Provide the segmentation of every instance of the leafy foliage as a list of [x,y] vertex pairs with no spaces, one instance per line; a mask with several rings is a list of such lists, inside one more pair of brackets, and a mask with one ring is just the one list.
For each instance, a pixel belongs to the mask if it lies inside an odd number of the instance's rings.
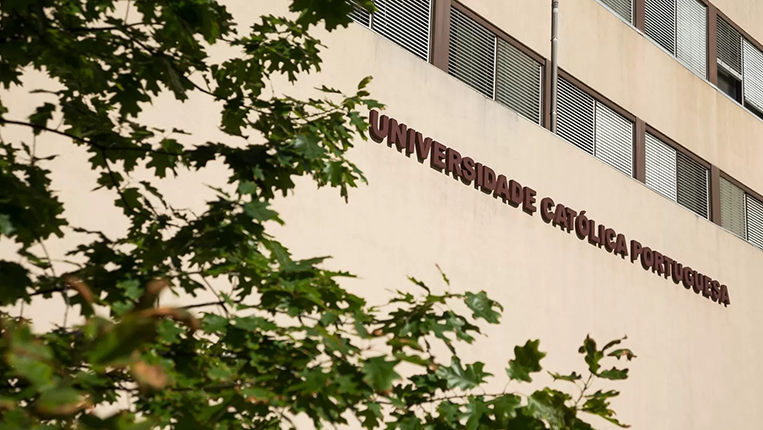
[[[289,17],[264,15],[244,33],[224,6],[212,0],[3,0],[0,4],[0,85],[45,93],[50,99],[24,119],[0,101],[0,128],[27,128],[34,144],[0,139],[0,240],[18,247],[18,260],[0,262],[0,306],[31,303],[34,297],[59,298],[83,319],[36,334],[24,317],[3,313],[0,318],[0,430],[15,429],[277,429],[296,426],[294,419],[308,417],[317,428],[347,423],[351,416],[367,429],[586,429],[581,413],[594,414],[621,426],[609,405],[617,391],[589,391],[594,379],[625,380],[628,369],[601,370],[601,361],[635,357],[627,348],[609,352],[620,340],[599,349],[589,337],[581,348],[590,373],[584,384],[578,374],[551,376],[577,385],[578,397],[547,387],[527,395],[505,392],[486,394],[482,389],[493,377],[481,362],[461,363],[456,346],[473,343],[480,330],[478,323],[498,324],[502,307],[484,292],[435,294],[423,283],[411,278],[425,293],[418,295],[398,291],[386,306],[375,308],[338,285],[349,274],[322,269],[323,258],[297,260],[265,229],[269,222],[283,223],[271,205],[274,198],[295,188],[295,178],[308,175],[320,186],[336,187],[343,198],[365,178],[345,154],[358,138],[365,139],[368,126],[361,112],[381,106],[366,91],[370,78],[362,79],[353,95],[322,86],[322,96],[304,100],[265,91],[275,77],[295,82],[300,75],[320,70],[320,42],[311,35],[317,25],[331,31],[349,24],[351,5],[343,0],[291,0]],[[87,150],[91,169],[99,175],[94,187],[109,190],[130,225],[118,238],[67,222],[48,168],[53,157],[37,157],[36,137],[55,134]],[[223,142],[202,142],[180,129],[148,127],[139,116],[161,94],[184,102],[195,92],[219,104]],[[232,192],[220,189],[201,214],[170,206],[154,182],[135,178],[175,176],[182,170],[201,171],[214,161],[224,164]],[[517,385],[542,370],[538,340],[517,348],[506,373]],[[44,246],[48,239],[76,234],[87,238],[67,253],[68,262],[53,261]],[[212,292],[218,299],[180,308],[159,306],[160,295],[170,293],[192,296]],[[23,88],[22,76],[32,68],[47,74],[54,90]],[[208,50],[220,45],[233,48],[240,54],[218,63],[211,59]],[[434,353],[438,342],[452,353],[448,367]],[[453,311],[452,303],[461,302],[473,313],[469,319]],[[372,11],[372,0],[355,2]]]

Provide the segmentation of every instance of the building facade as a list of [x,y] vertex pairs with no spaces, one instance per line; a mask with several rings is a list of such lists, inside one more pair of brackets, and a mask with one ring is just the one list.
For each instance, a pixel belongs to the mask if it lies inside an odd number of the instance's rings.
[[[299,87],[279,86],[297,97],[324,83],[350,93],[364,76],[374,76],[370,91],[387,108],[369,113],[372,139],[359,142],[349,154],[370,182],[351,191],[348,204],[331,189],[316,189],[308,180],[298,185],[296,195],[278,202],[285,225],[275,232],[298,258],[332,254],[329,266],[358,274],[346,287],[378,304],[393,290],[408,288],[407,276],[419,277],[435,290],[484,291],[506,308],[500,325],[483,328],[487,336],[463,351],[464,359],[485,361],[498,391],[504,387],[503,370],[516,345],[537,337],[548,354],[543,367],[557,372],[585,371],[577,349],[587,334],[601,341],[628,335],[628,346],[637,354],[628,381],[615,386],[624,394],[613,404],[621,420],[640,430],[744,430],[760,428],[763,421],[763,366],[757,341],[763,337],[763,292],[756,269],[763,267],[763,30],[763,1],[747,0],[559,0],[558,132],[551,134],[551,0],[377,0],[379,11],[372,15],[358,9],[349,28],[318,36],[324,42],[322,73],[299,79]],[[82,184],[92,184],[86,154],[75,149],[52,162],[71,188],[60,190],[71,224],[118,232],[126,228],[116,208],[91,204],[94,198],[111,198],[107,191],[85,192]],[[172,124],[204,139],[215,140],[220,110],[212,103],[194,99],[179,105],[169,96],[160,98],[146,115],[158,125]],[[244,25],[264,13],[282,13],[287,2],[230,0],[229,11]],[[201,186],[214,180],[214,165],[199,181],[199,192],[189,192],[187,181],[172,182],[162,189],[169,200],[192,201],[199,207],[212,192]],[[39,323],[59,316],[42,302],[30,316]],[[30,113],[39,103],[38,94],[10,100]],[[451,287],[444,285],[435,264],[450,277]],[[51,243],[52,253],[71,246]],[[609,423],[594,421],[601,429],[613,428]],[[48,135],[52,144],[66,140]],[[46,79],[32,74],[27,82]]]
[[[640,429],[750,429],[760,427],[763,372],[756,339],[763,333],[763,293],[758,285],[757,268],[763,264],[763,120],[763,26],[763,2],[743,0],[561,0],[559,16],[558,127],[551,134],[551,0],[385,0],[373,16],[359,10],[354,14],[355,26],[326,36],[326,66],[318,79],[346,88],[364,76],[373,75],[372,95],[387,105],[384,111],[370,113],[373,140],[359,143],[350,156],[368,176],[369,184],[353,192],[347,205],[328,191],[299,191],[281,207],[287,224],[281,236],[297,255],[333,254],[335,265],[360,275],[349,287],[373,300],[413,275],[437,285],[436,263],[450,276],[454,290],[483,289],[507,308],[502,323],[464,354],[487,363],[496,375],[511,356],[513,345],[539,337],[550,369],[582,370],[576,347],[587,333],[602,340],[626,334],[638,358],[615,406],[621,419]],[[311,220],[299,217],[308,208]]]

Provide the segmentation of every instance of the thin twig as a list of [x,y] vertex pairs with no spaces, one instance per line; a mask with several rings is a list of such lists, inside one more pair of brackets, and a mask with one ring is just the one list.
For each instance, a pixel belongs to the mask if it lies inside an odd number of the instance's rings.
[[225,303],[225,302],[218,293],[212,286],[208,281],[204,275],[200,275],[201,278],[204,283],[209,290],[217,297],[219,306],[222,308],[226,315],[226,316],[230,317],[230,313]]

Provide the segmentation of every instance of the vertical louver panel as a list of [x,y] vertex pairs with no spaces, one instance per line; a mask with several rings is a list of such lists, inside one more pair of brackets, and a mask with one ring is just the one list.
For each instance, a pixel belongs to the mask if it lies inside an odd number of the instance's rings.
[[362,25],[366,27],[370,27],[370,13],[361,7],[352,2],[350,2],[353,7],[353,11],[349,15],[350,18],[357,23]]
[[495,52],[496,38],[492,33],[453,7],[451,13],[448,73],[463,81],[488,97],[493,98]]
[[632,15],[633,17],[632,8],[632,0],[601,0],[603,3],[628,22],[633,23]]
[[503,40],[499,39],[497,50],[495,99],[536,123],[540,123],[541,89],[541,64],[529,57],[518,49]]
[[595,129],[595,155],[612,166],[629,176],[632,176],[633,164],[633,144],[634,124],[630,121],[615,112],[603,104],[596,102]]
[[728,71],[741,77],[742,69],[741,51],[742,41],[741,34],[719,16],[717,18],[717,57],[719,64]]
[[675,46],[676,38],[676,9],[675,0],[645,0],[645,30],[646,34],[664,48],[674,55],[676,52]]
[[763,53],[746,40],[743,40],[743,70],[744,80],[743,84],[745,101],[749,103],[758,110],[763,111]]
[[746,195],[747,231],[748,237],[748,241],[752,243],[756,246],[763,249],[763,203],[749,195]]
[[677,58],[681,59],[689,68],[702,77],[706,77],[707,71],[707,8],[701,3],[696,0],[677,0]]
[[745,192],[722,177],[720,179],[720,190],[721,226],[742,238],[746,238],[745,217]]
[[372,29],[400,45],[424,60],[429,60],[431,0],[376,0],[377,11],[373,16],[371,25]]
[[708,169],[698,163],[687,156],[679,152],[677,155],[677,202],[704,218],[708,218]]
[[676,160],[677,154],[675,149],[665,144],[651,134],[647,133],[645,141],[645,156],[646,178],[646,185],[666,197],[673,201],[677,201],[677,191],[676,176],[677,162]]
[[558,88],[557,125],[557,134],[573,144],[591,154],[594,154],[594,115],[595,103],[592,97],[564,79],[559,77]]

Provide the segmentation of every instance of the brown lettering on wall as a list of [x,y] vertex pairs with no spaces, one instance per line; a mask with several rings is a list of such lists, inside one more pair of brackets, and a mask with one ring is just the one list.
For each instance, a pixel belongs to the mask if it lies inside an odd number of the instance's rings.
[[509,191],[507,179],[504,175],[500,174],[497,179],[495,190],[493,195],[497,198],[501,198],[505,202],[507,202],[509,198]]
[[433,141],[431,149],[430,162],[430,166],[434,169],[439,171],[443,171],[446,167],[446,147],[437,141]]
[[523,202],[523,211],[529,214],[532,214],[537,211],[537,209],[534,204],[535,204],[536,200],[535,196],[537,195],[535,191],[528,187],[524,187],[523,190],[524,197]]
[[455,179],[458,179],[461,175],[461,163],[462,159],[460,153],[452,148],[448,148],[446,152],[447,163],[447,167],[446,171],[452,174]]
[[389,128],[389,118],[385,115],[380,115],[378,111],[372,110],[370,113],[369,123],[370,121],[370,136],[375,142],[380,143],[388,136]]
[[389,119],[389,125],[388,146],[391,147],[394,145],[397,147],[398,151],[402,152],[407,146],[407,126],[404,124],[400,124],[394,119]]
[[518,182],[467,156],[428,137],[393,118],[382,115],[376,109],[369,112],[369,133],[372,140],[380,144],[387,138],[387,144],[409,157],[415,152],[419,162],[424,163],[428,157],[431,168],[458,179],[463,183],[498,198],[516,208],[521,206],[523,211],[531,216],[538,211],[543,222],[570,233],[574,228],[577,238],[626,259],[630,254],[630,262],[635,263],[638,259],[642,268],[666,279],[671,278],[676,285],[683,285],[686,290],[693,290],[696,294],[725,306],[731,305],[727,286],[649,247],[643,246],[638,240],[631,240],[629,253],[626,236],[588,217],[585,211],[578,212],[562,204],[556,204],[551,197],[543,197],[536,208],[536,191],[528,187],[524,187]]

